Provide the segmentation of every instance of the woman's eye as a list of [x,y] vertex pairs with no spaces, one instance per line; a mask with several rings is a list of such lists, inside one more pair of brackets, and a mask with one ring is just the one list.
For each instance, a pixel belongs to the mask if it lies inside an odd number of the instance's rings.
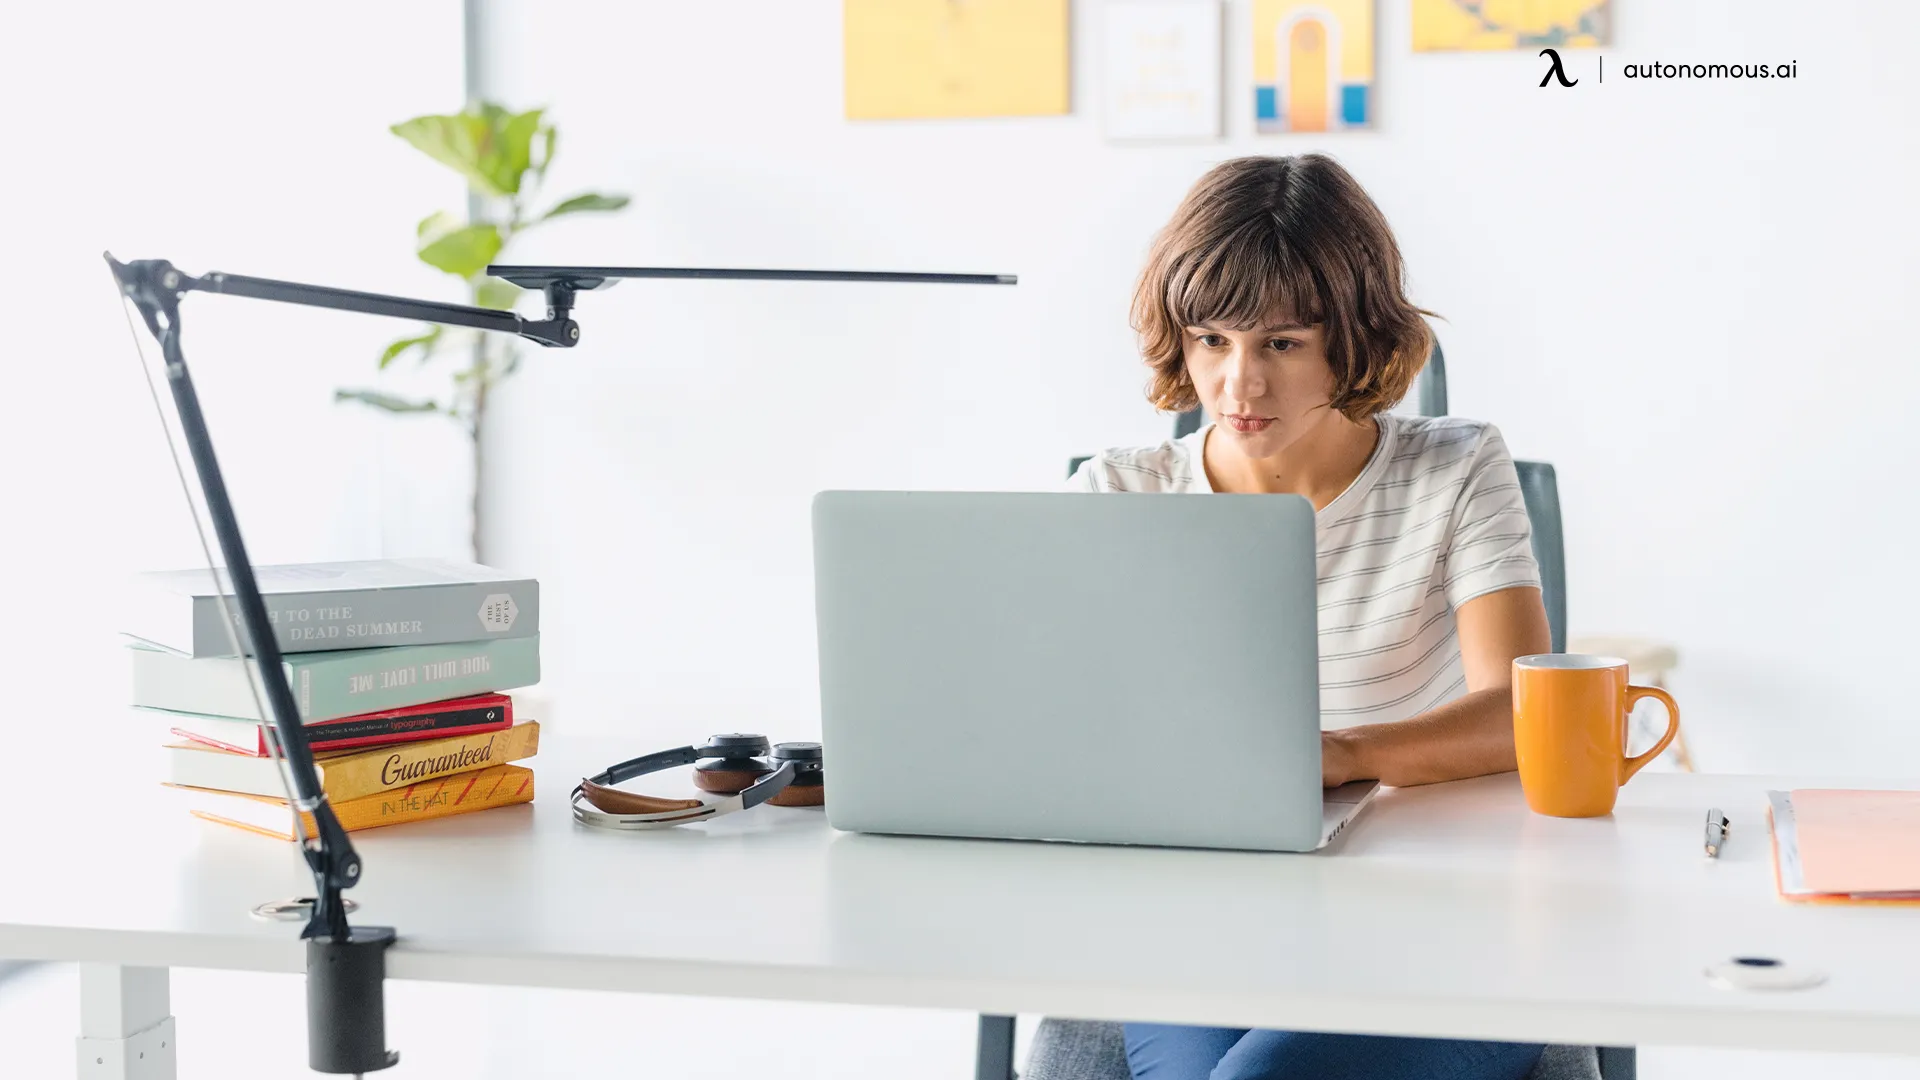
[[1272,348],[1276,351],[1283,352],[1289,351],[1297,347],[1298,343],[1290,339],[1273,339],[1268,343],[1270,348]]
[[1225,345],[1225,340],[1223,336],[1218,334],[1201,334],[1198,339],[1199,343],[1208,348],[1217,348]]

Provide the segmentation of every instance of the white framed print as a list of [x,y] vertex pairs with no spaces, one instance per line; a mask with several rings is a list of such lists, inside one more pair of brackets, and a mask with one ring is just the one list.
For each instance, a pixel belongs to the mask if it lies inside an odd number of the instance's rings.
[[1111,0],[1103,6],[1102,97],[1105,135],[1114,141],[1219,139],[1223,131],[1223,5],[1221,0]]

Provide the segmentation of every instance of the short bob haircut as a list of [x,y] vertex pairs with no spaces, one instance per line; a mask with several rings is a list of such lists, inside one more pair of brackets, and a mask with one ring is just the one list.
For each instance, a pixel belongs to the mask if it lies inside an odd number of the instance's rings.
[[1364,420],[1399,403],[1430,355],[1432,336],[1421,316],[1432,314],[1412,305],[1404,295],[1402,256],[1382,212],[1347,171],[1327,156],[1310,154],[1284,157],[1245,157],[1218,164],[1194,186],[1154,243],[1133,299],[1132,323],[1152,373],[1147,397],[1161,410],[1184,411],[1200,404],[1184,360],[1185,327],[1204,324],[1242,331],[1277,313],[1323,327],[1333,382],[1331,406],[1353,421]]

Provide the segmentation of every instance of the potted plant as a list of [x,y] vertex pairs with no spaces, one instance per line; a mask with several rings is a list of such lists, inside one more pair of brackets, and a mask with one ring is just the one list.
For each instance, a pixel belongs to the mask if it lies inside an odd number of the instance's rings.
[[[514,308],[522,289],[484,275],[485,266],[500,260],[516,236],[567,214],[616,212],[629,204],[627,195],[587,192],[568,196],[539,211],[542,184],[554,157],[558,132],[539,109],[516,113],[492,102],[479,102],[456,114],[419,116],[391,126],[392,132],[429,157],[461,174],[468,186],[470,211],[465,217],[440,210],[419,222],[414,245],[419,260],[462,280],[473,304],[501,310]],[[399,415],[435,415],[459,424],[469,441],[474,471],[470,543],[475,560],[485,562],[482,544],[485,505],[480,482],[484,431],[489,398],[496,387],[520,368],[522,343],[506,335],[434,326],[388,344],[377,361],[381,372],[404,360],[422,365],[449,356],[453,362],[446,393],[427,398],[405,398],[371,388],[337,389],[336,400],[356,402]]]

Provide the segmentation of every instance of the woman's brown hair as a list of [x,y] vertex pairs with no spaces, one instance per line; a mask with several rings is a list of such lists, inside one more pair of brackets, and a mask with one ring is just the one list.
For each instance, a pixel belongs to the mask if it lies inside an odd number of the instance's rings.
[[1326,156],[1310,154],[1284,157],[1245,157],[1218,164],[1194,186],[1154,243],[1133,300],[1133,327],[1140,335],[1143,358],[1154,371],[1147,395],[1160,410],[1182,411],[1200,404],[1183,356],[1184,327],[1203,324],[1245,330],[1277,312],[1323,327],[1334,384],[1331,406],[1356,422],[1388,409],[1405,395],[1430,353],[1431,335],[1421,316],[1431,313],[1412,305],[1404,295],[1402,256],[1383,214],[1348,171]]

